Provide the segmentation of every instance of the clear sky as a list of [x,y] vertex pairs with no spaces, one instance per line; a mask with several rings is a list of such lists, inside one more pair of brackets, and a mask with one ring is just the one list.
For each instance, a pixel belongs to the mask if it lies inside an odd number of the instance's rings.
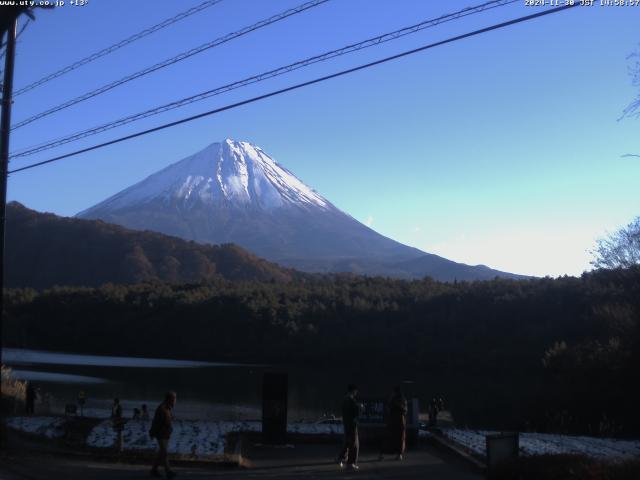
[[[72,216],[161,168],[226,137],[253,142],[344,211],[383,234],[404,243],[457,261],[531,275],[577,275],[589,267],[589,251],[597,237],[628,222],[640,212],[640,157],[622,155],[640,152],[640,119],[617,119],[638,93],[631,84],[628,55],[640,47],[640,6],[577,8],[440,47],[364,71],[9,177],[9,197],[37,210]],[[482,2],[470,0],[333,0],[327,3],[233,41],[15,131],[11,141],[12,150],[36,144],[386,32]],[[17,49],[15,84],[17,88],[201,2],[197,0],[91,0],[83,7],[66,5],[53,11],[41,11],[20,37]],[[140,69],[296,5],[303,0],[224,0],[219,4],[15,99],[13,123]],[[408,37],[239,90],[12,163],[12,168],[176,119],[505,20],[540,10],[518,3],[429,29]]]

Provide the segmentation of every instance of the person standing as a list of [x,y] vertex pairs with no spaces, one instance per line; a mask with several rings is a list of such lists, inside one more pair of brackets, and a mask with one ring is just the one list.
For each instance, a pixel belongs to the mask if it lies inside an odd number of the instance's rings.
[[36,389],[32,383],[28,382],[26,387],[25,396],[25,412],[27,415],[31,415],[35,413],[35,402],[37,395]]
[[158,468],[161,464],[164,467],[167,478],[171,478],[177,475],[171,470],[168,461],[168,445],[172,432],[173,410],[177,400],[177,396],[175,392],[171,391],[165,395],[165,399],[156,409],[149,433],[151,438],[155,438],[158,444],[158,452],[151,469],[151,475],[159,477],[160,475]]
[[[406,446],[406,418],[408,411],[408,403],[401,391],[401,387],[397,386],[389,400],[387,410],[387,450],[396,456],[396,460],[402,460]],[[380,454],[380,460],[384,456]]]
[[111,413],[111,418],[113,419],[114,423],[118,422],[122,419],[123,413],[119,398],[114,398]]
[[359,448],[358,423],[361,409],[361,405],[357,401],[358,389],[356,385],[350,384],[347,389],[347,392],[342,403],[342,416],[344,432],[344,445],[337,459],[338,463],[342,469],[346,463],[348,468],[354,470],[359,468],[357,464]]
[[77,401],[79,406],[80,406],[80,416],[83,417],[84,415],[84,406],[86,403],[86,395],[85,391],[80,391],[78,395]]
[[116,450],[120,453],[123,449],[123,435],[124,423],[122,406],[121,406],[119,398],[114,398],[111,414],[112,425],[114,430],[116,434]]
[[437,418],[439,411],[439,407],[438,400],[434,397],[431,401],[428,408],[429,420],[429,424],[432,428],[433,427],[437,426]]

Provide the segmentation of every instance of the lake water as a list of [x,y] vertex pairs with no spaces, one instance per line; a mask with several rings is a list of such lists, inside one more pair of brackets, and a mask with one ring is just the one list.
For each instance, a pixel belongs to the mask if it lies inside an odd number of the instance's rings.
[[13,349],[3,349],[4,362],[11,367],[17,377],[32,381],[42,394],[46,392],[52,413],[63,413],[65,403],[75,403],[80,391],[85,391],[87,399],[85,414],[108,417],[113,397],[120,397],[126,417],[131,417],[134,408],[144,403],[153,411],[167,390],[178,391],[178,402],[175,413],[179,419],[217,419],[224,420],[259,419],[261,415],[261,392],[263,373],[268,372],[286,372],[289,377],[289,417],[290,421],[315,420],[326,414],[339,414],[339,407],[346,385],[351,382],[359,383],[362,395],[370,397],[387,397],[394,385],[404,382],[407,392],[424,399],[436,394],[444,394],[437,391],[439,382],[404,373],[369,371],[365,364],[336,369],[330,369],[196,362],[177,360],[95,356]]

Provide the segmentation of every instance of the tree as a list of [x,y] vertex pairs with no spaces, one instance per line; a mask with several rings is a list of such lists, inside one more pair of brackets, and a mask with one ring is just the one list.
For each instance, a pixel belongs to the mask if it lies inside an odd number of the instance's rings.
[[[630,117],[640,117],[640,45],[638,50],[630,54],[627,58],[629,62],[628,70],[632,80],[632,85],[637,88],[639,92],[635,99],[623,110],[622,114],[618,120]],[[634,153],[627,153],[622,155],[622,157],[640,157],[640,154]]]
[[604,238],[597,240],[596,248],[591,252],[595,257],[591,264],[596,268],[628,268],[636,265],[640,265],[640,216],[638,216],[628,225],[611,234]]
[[[639,49],[628,56],[629,63],[629,73],[632,79],[632,85],[640,90],[640,46]],[[636,117],[640,116],[640,92],[638,95],[624,110],[621,118],[630,117]]]

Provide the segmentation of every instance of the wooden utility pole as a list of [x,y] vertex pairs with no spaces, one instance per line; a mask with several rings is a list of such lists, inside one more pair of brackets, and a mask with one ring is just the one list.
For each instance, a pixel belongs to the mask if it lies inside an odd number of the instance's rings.
[[[4,263],[6,206],[9,147],[9,143],[11,123],[11,116],[12,98],[17,21],[17,15],[11,23],[7,31],[4,77],[2,88],[2,108],[0,122],[0,366],[2,362],[3,328],[4,306],[4,279],[5,261]],[[2,395],[1,382],[0,382],[0,399]]]

